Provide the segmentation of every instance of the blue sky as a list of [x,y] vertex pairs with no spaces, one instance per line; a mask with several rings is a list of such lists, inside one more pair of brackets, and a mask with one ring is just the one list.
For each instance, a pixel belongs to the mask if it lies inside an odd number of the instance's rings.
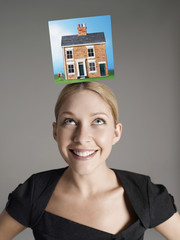
[[48,22],[49,28],[49,32],[51,45],[51,49],[53,66],[54,74],[56,74],[59,72],[63,72],[64,74],[64,68],[62,54],[61,41],[61,37],[65,35],[69,35],[78,34],[78,32],[77,28],[78,24],[86,24],[87,29],[87,33],[104,32],[106,40],[106,47],[108,66],[109,69],[114,69],[113,54],[112,36],[111,25],[111,18],[110,14],[105,16],[86,17],[84,18],[77,18],[62,20],[58,20],[50,21]]

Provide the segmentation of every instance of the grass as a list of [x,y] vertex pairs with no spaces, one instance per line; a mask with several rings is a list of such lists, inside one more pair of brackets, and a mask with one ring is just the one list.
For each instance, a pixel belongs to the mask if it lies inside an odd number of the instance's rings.
[[109,76],[101,77],[94,78],[78,79],[69,80],[65,80],[65,76],[63,73],[63,75],[59,81],[58,75],[54,75],[54,78],[55,84],[64,83],[70,83],[84,81],[92,81],[105,80],[114,79],[114,70],[109,70],[108,73],[109,71]]

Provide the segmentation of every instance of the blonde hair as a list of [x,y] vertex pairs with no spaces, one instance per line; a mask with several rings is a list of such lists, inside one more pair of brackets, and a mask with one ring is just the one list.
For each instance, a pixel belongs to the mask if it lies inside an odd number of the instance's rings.
[[116,98],[113,92],[105,85],[99,82],[92,81],[90,82],[84,82],[72,83],[65,86],[61,92],[57,100],[54,111],[55,113],[56,122],[57,122],[60,108],[67,97],[78,91],[83,90],[88,90],[92,91],[96,93],[110,106],[112,113],[112,115],[114,119],[115,125],[118,123],[118,106]]

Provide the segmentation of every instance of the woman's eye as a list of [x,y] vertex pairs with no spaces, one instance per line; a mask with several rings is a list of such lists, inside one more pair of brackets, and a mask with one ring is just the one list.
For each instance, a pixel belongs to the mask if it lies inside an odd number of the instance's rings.
[[93,124],[100,125],[104,124],[106,122],[102,119],[98,119],[100,118],[96,119],[93,121]]
[[65,119],[63,123],[65,125],[75,125],[76,124],[74,120],[72,119]]

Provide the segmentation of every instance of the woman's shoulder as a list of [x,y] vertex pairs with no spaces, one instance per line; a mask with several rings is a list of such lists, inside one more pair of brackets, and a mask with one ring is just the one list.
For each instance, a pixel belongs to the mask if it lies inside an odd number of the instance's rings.
[[60,168],[58,169],[54,169],[38,172],[31,175],[22,183],[19,184],[14,190],[11,195],[15,197],[16,199],[23,196],[23,195],[27,196],[31,196],[31,200],[32,199],[32,195],[35,199],[39,196],[40,196],[43,191],[49,187],[51,187],[55,186],[61,176],[65,170],[67,168]]
[[36,180],[41,181],[42,179],[42,181],[46,180],[47,182],[52,178],[60,177],[67,168],[68,167],[63,167],[65,168],[52,169],[39,172],[37,172],[31,175],[30,178],[33,178],[36,182]]
[[151,180],[149,175],[142,174],[144,173],[139,173],[126,170],[116,169],[111,169],[114,171],[118,178],[119,178],[123,181],[127,181],[132,183],[131,184],[134,182],[135,183],[143,184],[147,183],[147,181]]
[[53,191],[56,185],[62,174],[66,168],[62,168],[58,169],[54,169],[46,171],[39,172],[31,175],[25,182],[18,185],[13,192],[9,194],[8,201],[5,208],[8,213],[19,222],[25,226],[33,226],[41,214],[46,204],[50,198]]
[[65,170],[68,168],[66,167],[62,168],[47,170],[43,171],[32,174],[28,180],[29,181],[33,182],[33,185],[34,191],[39,191],[37,192],[43,191],[43,189],[48,187],[49,186],[56,185],[56,184]]
[[164,185],[160,184],[156,184],[152,182],[150,176],[142,174],[129,171],[116,169],[112,169],[116,174],[119,180],[123,186],[137,214],[142,221],[146,227],[152,227],[156,226],[166,220],[171,216],[177,211],[175,206],[173,197],[168,191]]

